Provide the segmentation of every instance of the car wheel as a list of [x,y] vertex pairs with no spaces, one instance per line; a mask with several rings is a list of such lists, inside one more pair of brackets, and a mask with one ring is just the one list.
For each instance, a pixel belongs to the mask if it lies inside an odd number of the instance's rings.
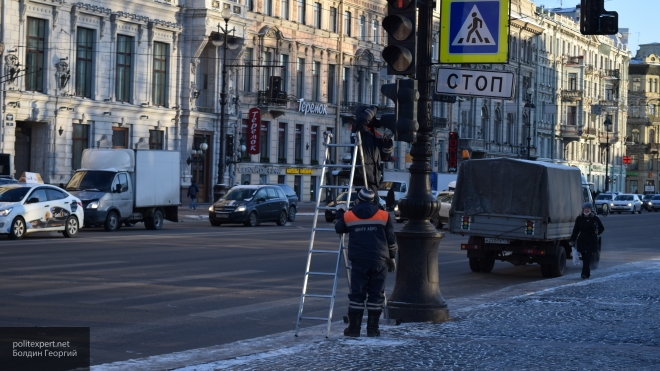
[[110,211],[112,212],[109,212],[104,223],[104,229],[109,232],[113,232],[119,229],[121,225],[118,215],[115,211]]
[[249,214],[248,219],[244,224],[247,226],[252,227],[256,227],[258,224],[258,218],[256,212],[255,213],[254,211]]
[[21,239],[25,236],[26,232],[26,226],[24,220],[20,217],[16,217],[12,222],[10,229],[9,238],[13,240],[17,240]]
[[66,221],[65,224],[65,228],[63,232],[63,235],[68,238],[74,237],[78,232],[79,228],[79,223],[77,217],[73,216],[69,216]]
[[295,207],[293,206],[292,205],[289,209],[288,217],[288,221],[293,222],[295,221],[296,216],[296,212],[297,212]]
[[156,210],[153,215],[152,217],[146,219],[145,221],[145,225],[146,229],[153,230],[159,230],[162,228],[163,222],[163,215],[161,210]]
[[214,226],[218,227],[222,225],[222,223],[220,222],[211,220],[210,222],[212,226]]
[[280,215],[276,223],[277,223],[278,226],[285,226],[288,220],[286,211],[282,210],[280,213]]

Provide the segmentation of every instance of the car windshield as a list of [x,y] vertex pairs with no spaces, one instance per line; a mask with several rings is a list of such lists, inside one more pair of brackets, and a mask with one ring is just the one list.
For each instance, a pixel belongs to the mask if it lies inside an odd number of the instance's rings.
[[613,200],[618,201],[631,201],[633,200],[633,196],[631,195],[619,195]]
[[227,193],[224,198],[226,200],[247,200],[251,199],[254,195],[256,193],[257,189],[245,188],[234,188]]
[[4,186],[0,188],[0,201],[5,202],[17,202],[21,201],[30,190],[31,188],[27,187],[11,186]]
[[[344,192],[337,197],[337,201],[346,201],[348,192]],[[352,192],[351,195],[351,201],[355,201],[357,198],[357,192]]]
[[653,195],[645,195],[643,199],[645,200],[649,200],[653,198]]
[[110,192],[112,183],[116,173],[111,171],[99,171],[91,170],[89,171],[77,171],[68,183],[65,188],[68,191],[87,191]]
[[380,184],[379,190],[385,190],[389,191],[389,189],[393,187],[394,188],[394,192],[401,192],[401,187],[403,183],[401,182],[385,181]]
[[612,195],[608,194],[601,194],[596,197],[596,200],[610,200],[612,199]]

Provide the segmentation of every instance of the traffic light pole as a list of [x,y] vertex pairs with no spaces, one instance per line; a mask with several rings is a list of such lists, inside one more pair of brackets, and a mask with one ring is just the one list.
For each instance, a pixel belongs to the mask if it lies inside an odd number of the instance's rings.
[[432,196],[430,181],[430,159],[432,155],[431,140],[432,127],[431,114],[431,57],[432,29],[434,2],[430,0],[418,1],[419,7],[418,19],[419,29],[418,33],[417,74],[419,97],[417,115],[419,126],[416,136],[416,141],[411,147],[412,163],[410,170],[410,185],[407,195],[398,203],[403,215],[407,215],[409,219],[400,232],[396,232],[399,249],[398,256],[398,269],[395,286],[387,304],[389,317],[399,322],[442,322],[449,319],[447,305],[440,292],[438,266],[438,246],[445,233],[439,232],[428,220],[439,211],[440,205]]

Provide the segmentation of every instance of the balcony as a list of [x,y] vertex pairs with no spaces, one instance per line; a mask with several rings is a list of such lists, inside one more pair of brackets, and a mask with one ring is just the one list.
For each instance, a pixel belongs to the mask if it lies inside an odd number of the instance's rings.
[[614,98],[610,98],[612,99],[600,100],[598,104],[604,107],[614,107],[618,106],[618,100]]
[[583,65],[584,63],[584,57],[582,56],[565,56],[565,64],[568,65]]
[[609,79],[620,79],[620,72],[617,68],[616,70],[604,70],[602,74],[604,78]]
[[582,100],[583,98],[583,90],[562,90],[561,93],[562,100],[567,101],[575,101]]
[[287,107],[287,92],[281,92],[274,97],[270,97],[270,91],[258,91],[257,100],[257,104],[258,108],[264,111],[268,111],[274,119],[285,114]]
[[589,75],[593,74],[595,70],[593,65],[589,64],[584,66],[584,73],[588,75]]
[[597,129],[596,128],[588,127],[587,128],[583,128],[582,134],[582,138],[583,137],[588,140],[592,140],[596,138],[597,133]]
[[570,141],[578,140],[581,138],[582,132],[582,127],[579,127],[575,125],[561,125],[561,136],[563,140]]
[[432,123],[434,128],[437,129],[445,129],[447,128],[448,120],[447,118],[436,117],[432,117]]
[[654,154],[658,154],[660,151],[660,144],[658,143],[653,143],[649,144],[649,153]]

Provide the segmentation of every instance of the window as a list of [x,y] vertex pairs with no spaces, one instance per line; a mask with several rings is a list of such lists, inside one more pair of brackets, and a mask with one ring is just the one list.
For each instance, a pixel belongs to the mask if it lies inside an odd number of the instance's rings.
[[573,90],[573,91],[577,90],[577,74],[575,73],[570,73],[568,74],[569,82],[569,86],[568,90]]
[[[243,70],[243,90],[246,92],[252,92],[252,87],[253,83],[252,81],[253,71],[253,67],[245,67]],[[243,60],[245,66],[251,66],[253,62],[253,48],[246,48]]]
[[46,188],[46,193],[49,201],[59,200],[64,199],[68,197],[65,193],[59,190],[50,188]]
[[331,63],[328,67],[327,91],[327,103],[336,103],[336,72],[337,66]]
[[358,83],[357,90],[357,101],[361,103],[366,103],[365,94],[365,90],[366,90],[364,86],[365,84],[365,74],[363,70],[359,70],[358,72],[357,85]]
[[154,42],[153,71],[153,91],[152,95],[153,105],[158,106],[167,106],[167,84],[168,62],[168,44],[158,42]]
[[93,52],[94,30],[79,27],[77,30],[77,42],[76,65],[76,71],[75,92],[76,96],[91,98],[92,94],[93,68]]
[[75,170],[81,168],[81,162],[82,154],[83,150],[89,148],[89,125],[77,124],[73,124],[72,152],[72,169]]
[[[241,138],[243,138],[243,140],[247,140],[248,136],[248,125],[249,121],[247,119],[243,119],[242,121],[241,130]],[[242,160],[245,162],[250,161],[251,155],[246,151],[248,150],[240,152],[242,153]]]
[[320,85],[321,85],[320,76],[321,62],[315,61],[312,66],[312,77],[313,81],[312,92],[312,100],[319,102],[321,98]]
[[264,14],[270,16],[272,16],[272,0],[264,0]]
[[[329,154],[330,158],[329,161],[333,161],[333,164],[336,157],[336,147],[330,147]],[[331,127],[326,127],[326,132],[333,135],[334,138],[334,129]]]
[[379,28],[379,24],[377,19],[373,19],[372,22],[372,32],[373,42],[376,44],[380,43],[379,42],[379,32],[378,34]]
[[112,144],[113,148],[128,148],[128,128],[118,127],[112,127]]
[[318,139],[318,135],[319,127],[317,126],[313,126],[311,127],[310,138],[310,154],[311,164],[316,165],[314,164],[318,164],[319,156],[318,150],[319,146]]
[[366,18],[363,14],[359,19],[359,31],[360,33],[359,38],[366,41],[367,37],[366,24]]
[[347,11],[344,14],[344,34],[350,37],[351,35],[351,12]]
[[304,75],[305,59],[303,58],[298,58],[297,60],[296,71],[296,81],[297,85],[296,94],[298,98],[304,98]]
[[638,189],[638,181],[636,180],[630,180],[630,192],[633,193],[637,193]]
[[567,109],[567,125],[573,125],[573,126],[577,125],[577,106],[568,106]]
[[[262,78],[263,78],[261,86],[265,87],[263,88],[268,88],[270,84],[271,71],[272,67],[262,67]],[[270,51],[264,51],[262,54],[262,62],[264,66],[271,66],[272,64],[272,52]]]
[[46,41],[45,36],[46,24],[46,20],[27,17],[27,37],[26,60],[25,68],[27,72],[25,75],[26,86],[26,90],[31,91],[43,92],[43,69],[44,65]]
[[163,142],[164,135],[164,131],[160,130],[149,130],[149,149],[163,150],[164,149]]
[[350,93],[349,86],[350,68],[346,67],[343,68],[342,81],[342,101],[344,102],[348,102],[349,100]]
[[260,132],[260,150],[261,162],[270,162],[270,158],[269,145],[268,147],[269,141],[269,122],[262,122]]
[[295,126],[294,153],[295,159],[295,164],[302,164],[303,157],[302,148],[303,129],[303,125],[297,124]]
[[116,71],[115,92],[116,100],[120,102],[131,102],[131,92],[132,70],[133,39],[134,38],[122,35],[117,35],[117,48]]
[[378,82],[379,78],[378,74],[374,73],[373,73],[371,74],[370,75],[370,85],[372,89],[371,98],[371,104],[376,105],[378,105],[379,95]]
[[289,55],[280,54],[280,65],[284,67],[280,69],[281,73],[282,81],[282,85],[281,87],[283,91],[288,92],[289,90]]
[[314,4],[314,27],[317,28],[321,28],[321,18],[322,12],[321,3],[317,2],[315,3]]
[[281,18],[285,20],[289,20],[289,0],[282,0],[281,3]]
[[305,5],[305,0],[297,0],[298,19],[298,23],[303,24],[305,24],[305,9],[306,3]]
[[278,163],[287,163],[287,153],[286,149],[287,145],[287,123],[279,123],[278,128]]
[[329,30],[334,33],[338,32],[337,12],[337,8],[331,6],[330,11]]

